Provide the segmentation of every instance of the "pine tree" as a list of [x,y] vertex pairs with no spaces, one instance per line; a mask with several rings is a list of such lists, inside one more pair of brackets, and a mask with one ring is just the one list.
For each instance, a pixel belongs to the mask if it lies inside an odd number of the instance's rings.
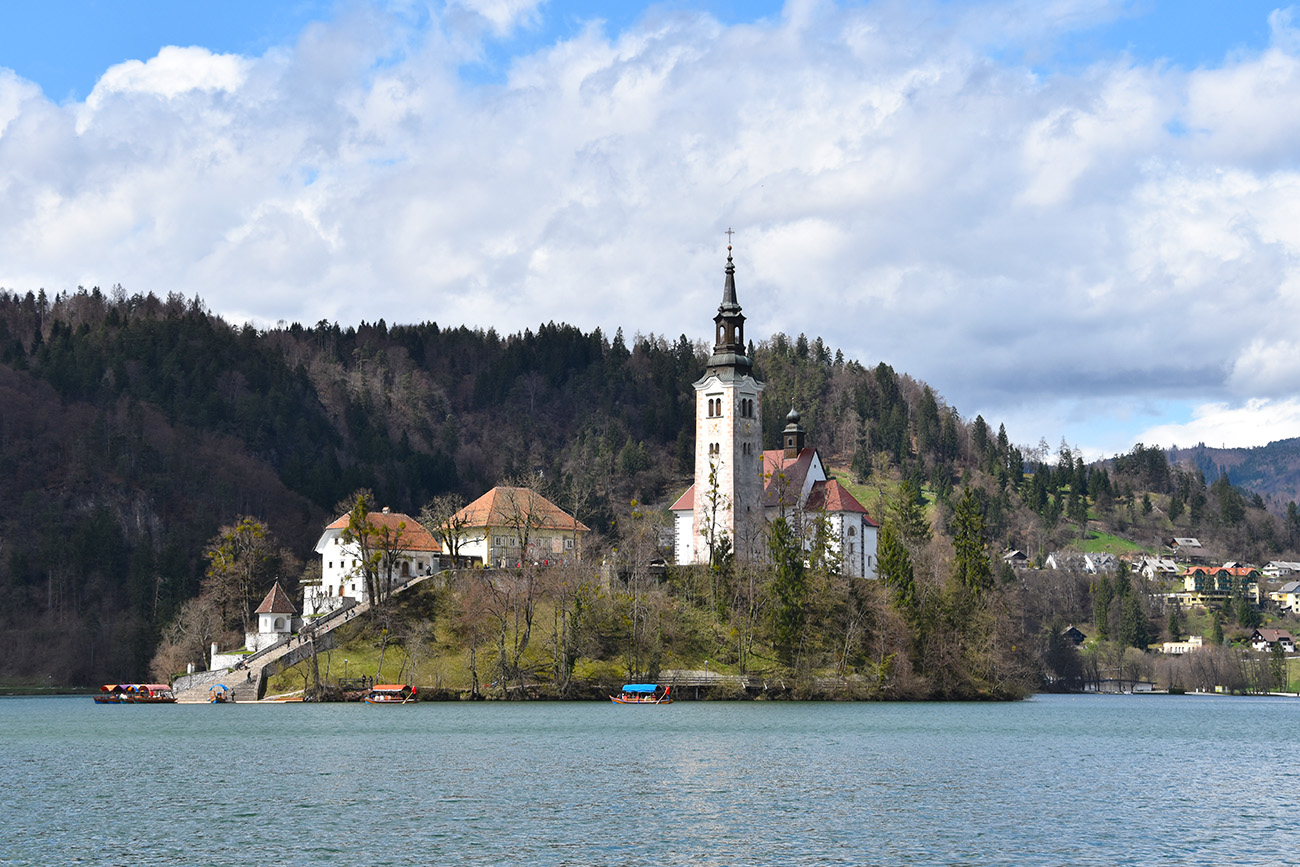
[[807,586],[803,549],[797,536],[784,518],[778,517],[769,530],[769,551],[773,561],[774,575],[771,587],[775,600],[773,642],[779,658],[786,666],[793,666],[796,660],[807,612]]
[[892,524],[887,521],[880,529],[877,545],[877,557],[878,573],[883,584],[889,588],[894,605],[910,624],[916,620],[917,604],[914,570],[909,553]]
[[987,549],[986,528],[984,515],[971,487],[966,487],[954,510],[953,529],[955,556],[955,576],[961,586],[978,595],[992,587],[992,573]]
[[1093,597],[1094,621],[1097,631],[1097,637],[1104,641],[1109,639],[1109,611],[1114,595],[1113,587],[1109,576],[1103,574],[1097,578],[1093,585]]
[[903,542],[913,551],[929,543],[932,533],[930,523],[925,511],[922,498],[919,490],[913,481],[906,479],[900,484],[897,495],[889,507],[889,513]]

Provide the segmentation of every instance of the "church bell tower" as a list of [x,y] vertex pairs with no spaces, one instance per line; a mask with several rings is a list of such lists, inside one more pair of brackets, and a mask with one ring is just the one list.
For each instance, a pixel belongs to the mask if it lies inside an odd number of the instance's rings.
[[745,355],[744,318],[736,295],[735,268],[729,243],[722,302],[715,317],[715,345],[702,379],[694,383],[696,406],[695,482],[692,526],[694,563],[710,563],[711,548],[724,550],[728,545],[740,561],[755,559],[762,546],[763,506],[761,396],[764,385],[753,377],[751,360]]

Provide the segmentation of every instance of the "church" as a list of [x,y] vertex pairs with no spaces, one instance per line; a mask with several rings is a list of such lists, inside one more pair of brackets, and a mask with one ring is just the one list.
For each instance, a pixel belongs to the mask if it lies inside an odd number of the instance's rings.
[[828,474],[817,449],[807,446],[799,414],[791,409],[779,449],[762,449],[761,400],[764,384],[755,379],[744,336],[744,316],[737,298],[734,265],[729,244],[723,296],[715,318],[715,347],[701,379],[695,382],[696,429],[693,484],[671,507],[674,517],[675,557],[677,564],[710,563],[712,552],[733,552],[741,562],[765,561],[767,525],[781,516],[809,543],[814,522],[824,518],[833,545],[840,554],[845,575],[875,579],[877,525],[850,492]]

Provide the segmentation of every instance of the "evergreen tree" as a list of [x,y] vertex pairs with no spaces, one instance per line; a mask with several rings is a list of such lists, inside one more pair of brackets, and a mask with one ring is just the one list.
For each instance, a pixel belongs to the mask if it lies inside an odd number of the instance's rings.
[[914,569],[907,548],[894,528],[892,522],[886,521],[879,531],[877,563],[879,576],[884,586],[889,588],[893,604],[911,625],[916,621],[917,603]]
[[784,518],[779,517],[770,526],[768,540],[774,571],[771,588],[774,598],[774,617],[773,644],[782,663],[793,667],[797,657],[807,613],[807,586],[803,548],[797,536]]
[[1176,642],[1183,640],[1183,621],[1181,607],[1175,602],[1170,608],[1168,617],[1167,628],[1169,635],[1169,640]]
[[1078,524],[1082,527],[1087,524],[1088,516],[1088,506],[1086,494],[1074,495],[1072,492],[1068,500],[1067,507],[1067,512],[1069,519],[1073,522]]
[[1287,660],[1281,642],[1277,641],[1272,644],[1270,659],[1270,673],[1272,684],[1272,690],[1278,692],[1289,692],[1289,683],[1287,675]]
[[971,426],[970,434],[973,457],[983,465],[992,452],[992,447],[988,425],[981,415],[977,415]]
[[1119,641],[1124,647],[1132,647],[1145,650],[1151,641],[1149,623],[1137,595],[1131,592],[1124,595],[1121,602],[1121,617]]
[[1249,629],[1257,629],[1262,622],[1262,618],[1260,613],[1244,596],[1240,596],[1236,601],[1235,606],[1235,614],[1238,624],[1244,628]]
[[955,507],[953,519],[953,531],[955,555],[954,562],[955,576],[960,585],[978,596],[992,586],[992,573],[987,548],[985,517],[972,488],[967,486]]
[[1184,502],[1182,498],[1176,494],[1171,496],[1168,510],[1168,514],[1171,522],[1176,522],[1183,512],[1184,508]]
[[920,491],[911,479],[905,479],[900,485],[895,499],[890,503],[889,513],[904,543],[914,551],[929,543],[932,533],[930,523],[925,511]]
[[1093,585],[1093,599],[1094,621],[1097,631],[1097,637],[1104,641],[1109,639],[1109,614],[1111,603],[1114,597],[1114,592],[1110,577],[1102,573],[1095,581]]

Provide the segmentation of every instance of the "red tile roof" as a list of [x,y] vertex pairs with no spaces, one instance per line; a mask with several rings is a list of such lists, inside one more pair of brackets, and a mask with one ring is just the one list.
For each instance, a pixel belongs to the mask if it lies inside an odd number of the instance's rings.
[[494,488],[459,511],[454,519],[469,528],[508,527],[526,520],[528,526],[534,529],[562,530],[586,532],[588,528],[541,495],[527,488],[499,486]]
[[258,607],[254,613],[258,614],[294,614],[298,612],[290,598],[277,581]]
[[796,506],[816,451],[811,448],[805,448],[792,458],[786,458],[783,449],[767,450],[763,452],[764,506],[775,506],[779,505]]
[[1189,568],[1185,574],[1188,575],[1199,573],[1207,575],[1215,575],[1221,573],[1239,577],[1251,577],[1259,574],[1259,570],[1252,567],[1224,567],[1202,566],[1194,566]]
[[670,507],[669,511],[693,511],[694,507],[694,499],[695,487],[693,483]]
[[[442,549],[440,543],[415,519],[402,513],[386,512],[369,512],[366,519],[372,527],[388,529],[392,535],[397,536],[400,549],[406,551],[424,551],[441,553]],[[342,530],[348,526],[350,515],[345,514],[329,525],[326,530]]]
[[862,514],[866,522],[871,526],[879,526],[870,517],[865,507],[845,488],[835,479],[814,482],[804,509],[809,512],[822,511],[833,513],[852,512]]

